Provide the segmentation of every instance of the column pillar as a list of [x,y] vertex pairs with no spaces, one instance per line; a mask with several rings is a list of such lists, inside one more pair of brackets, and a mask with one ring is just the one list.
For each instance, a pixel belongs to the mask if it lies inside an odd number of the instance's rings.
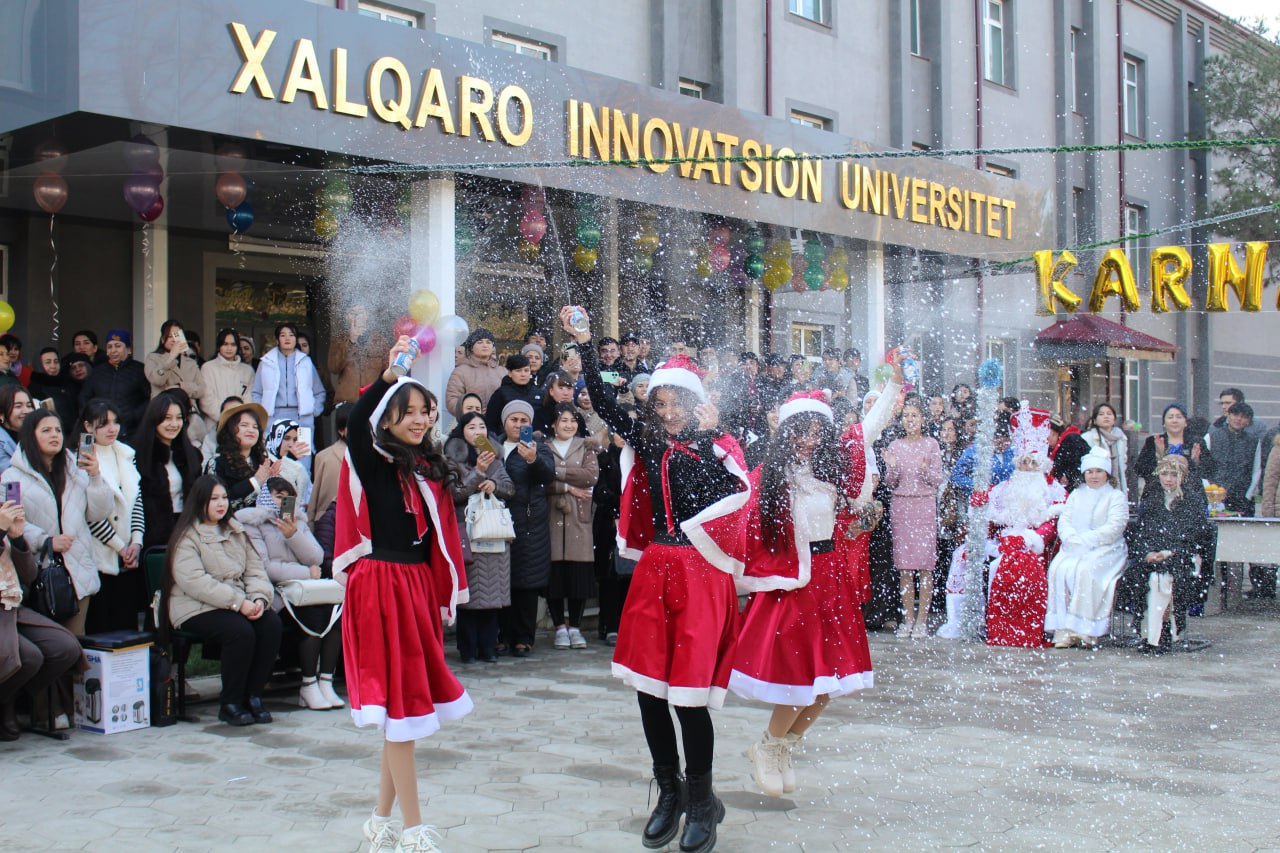
[[[456,313],[455,244],[455,180],[451,177],[433,177],[414,182],[410,186],[409,277],[405,300],[409,292],[420,289],[430,290],[439,300],[441,317]],[[440,400],[442,430],[451,419],[444,410],[443,395],[447,379],[454,366],[453,348],[441,342],[429,356],[418,359],[410,375],[423,382]]]
[[869,370],[873,369],[886,350],[885,333],[886,326],[885,317],[885,264],[883,244],[867,242],[865,252],[866,274],[866,297],[865,308],[867,341],[864,353],[864,362]]
[[[159,336],[161,326],[169,315],[168,204],[172,201],[166,198],[166,210],[152,223],[141,223],[141,228],[135,225],[132,237],[132,286],[134,351],[137,356],[150,350]],[[159,164],[167,176],[169,164],[167,130],[144,126],[139,130],[155,142],[159,150]],[[161,194],[167,196],[169,185],[166,178],[161,185]]]

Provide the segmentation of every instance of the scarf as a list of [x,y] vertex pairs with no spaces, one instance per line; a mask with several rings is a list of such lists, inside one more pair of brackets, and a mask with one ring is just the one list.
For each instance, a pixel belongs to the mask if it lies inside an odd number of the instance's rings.
[[268,452],[272,458],[281,458],[280,448],[286,435],[290,430],[300,429],[300,423],[290,419],[281,419],[274,422],[265,444]]

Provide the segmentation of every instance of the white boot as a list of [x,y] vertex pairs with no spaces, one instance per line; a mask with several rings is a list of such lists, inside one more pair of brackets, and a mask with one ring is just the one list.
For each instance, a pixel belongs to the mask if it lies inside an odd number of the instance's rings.
[[299,703],[302,707],[313,710],[328,710],[333,706],[326,697],[316,678],[303,678],[300,694]]
[[333,687],[333,674],[320,674],[318,682],[325,699],[329,704],[331,708],[341,708],[345,707],[345,702]]
[[794,750],[803,737],[802,733],[788,732],[783,738],[783,746],[781,754],[781,774],[784,793],[790,793],[796,789],[796,779],[792,761]]
[[398,849],[402,830],[402,822],[389,818],[381,817],[375,814],[366,821],[363,827],[364,836],[370,843],[370,853],[393,853]]
[[751,760],[753,777],[763,794],[772,797],[780,797],[784,792],[784,785],[782,775],[782,752],[784,740],[772,736],[766,731],[760,741],[754,742],[748,747],[748,756]]
[[405,829],[395,849],[395,853],[441,853],[437,842],[444,840],[433,826],[419,824],[419,825]]

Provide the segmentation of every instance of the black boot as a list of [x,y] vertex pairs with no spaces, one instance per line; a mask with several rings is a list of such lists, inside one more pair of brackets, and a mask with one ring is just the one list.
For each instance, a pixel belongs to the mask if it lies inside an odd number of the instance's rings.
[[714,795],[711,772],[702,773],[687,773],[687,790],[688,802],[686,820],[680,843],[681,853],[707,853],[714,848],[716,840],[716,826],[724,819],[725,811],[723,803]]
[[684,783],[677,767],[665,765],[654,765],[654,774],[659,790],[658,802],[644,829],[642,843],[646,848],[657,849],[665,847],[678,831],[681,814],[685,811],[686,795]]

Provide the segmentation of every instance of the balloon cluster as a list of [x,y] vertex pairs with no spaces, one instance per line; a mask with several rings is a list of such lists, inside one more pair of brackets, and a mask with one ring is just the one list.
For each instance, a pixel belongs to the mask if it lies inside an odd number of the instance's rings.
[[60,173],[64,165],[63,157],[67,154],[65,147],[58,140],[50,139],[40,144],[35,150],[35,158],[41,169],[41,173],[34,183],[33,190],[34,200],[41,209],[52,215],[60,211],[67,201],[68,195],[68,185]]
[[596,217],[594,206],[591,201],[584,199],[576,204],[576,222],[575,235],[577,242],[573,255],[574,266],[581,272],[588,273],[594,269],[598,261],[598,248],[602,238],[602,233]]
[[791,262],[789,241],[785,239],[778,239],[771,244],[763,256],[765,267],[762,274],[762,282],[765,288],[771,291],[775,291],[791,280],[793,272]]
[[723,272],[729,267],[731,260],[731,253],[728,245],[732,235],[730,228],[723,225],[718,225],[711,228],[708,233],[708,259],[711,269],[717,273]]
[[522,192],[523,211],[519,224],[520,239],[517,248],[528,263],[532,263],[538,258],[540,251],[540,241],[547,235],[548,223],[544,212],[545,204],[545,191],[539,187],[526,186]]
[[349,213],[353,204],[353,194],[344,174],[334,174],[317,195],[318,211],[313,224],[315,232],[322,240],[331,241],[338,234],[341,222]]
[[463,342],[469,334],[469,328],[464,318],[456,315],[440,316],[440,303],[435,294],[426,289],[417,289],[410,294],[407,314],[397,319],[393,326],[393,336],[409,336],[418,342],[420,355],[430,354],[441,340],[450,348]]
[[759,280],[765,273],[765,261],[763,255],[765,247],[765,240],[758,228],[752,230],[744,240],[745,255],[743,261],[743,270],[748,277],[753,280]]
[[654,222],[657,213],[651,209],[646,209],[640,216],[641,221],[639,230],[634,239],[635,254],[633,260],[633,264],[637,272],[642,275],[646,275],[651,272],[654,264],[654,257],[661,246],[661,239]]
[[216,153],[221,170],[215,183],[215,197],[226,209],[226,218],[229,226],[234,234],[244,234],[254,222],[254,211],[247,201],[248,186],[246,181],[236,168],[231,168],[245,159],[245,151],[240,145],[228,144],[220,147]]
[[848,270],[849,258],[848,252],[844,247],[838,246],[827,257],[827,285],[830,289],[840,292],[846,290],[850,282],[850,278]]
[[165,174],[159,163],[160,154],[158,147],[149,137],[140,134],[133,137],[125,146],[125,158],[132,173],[124,179],[123,196],[126,203],[145,222],[152,222],[164,211],[164,200],[161,194],[160,186]]
[[816,234],[811,234],[805,245],[804,251],[805,267],[802,280],[809,291],[818,291],[822,289],[826,276],[824,265],[826,258],[826,253]]

